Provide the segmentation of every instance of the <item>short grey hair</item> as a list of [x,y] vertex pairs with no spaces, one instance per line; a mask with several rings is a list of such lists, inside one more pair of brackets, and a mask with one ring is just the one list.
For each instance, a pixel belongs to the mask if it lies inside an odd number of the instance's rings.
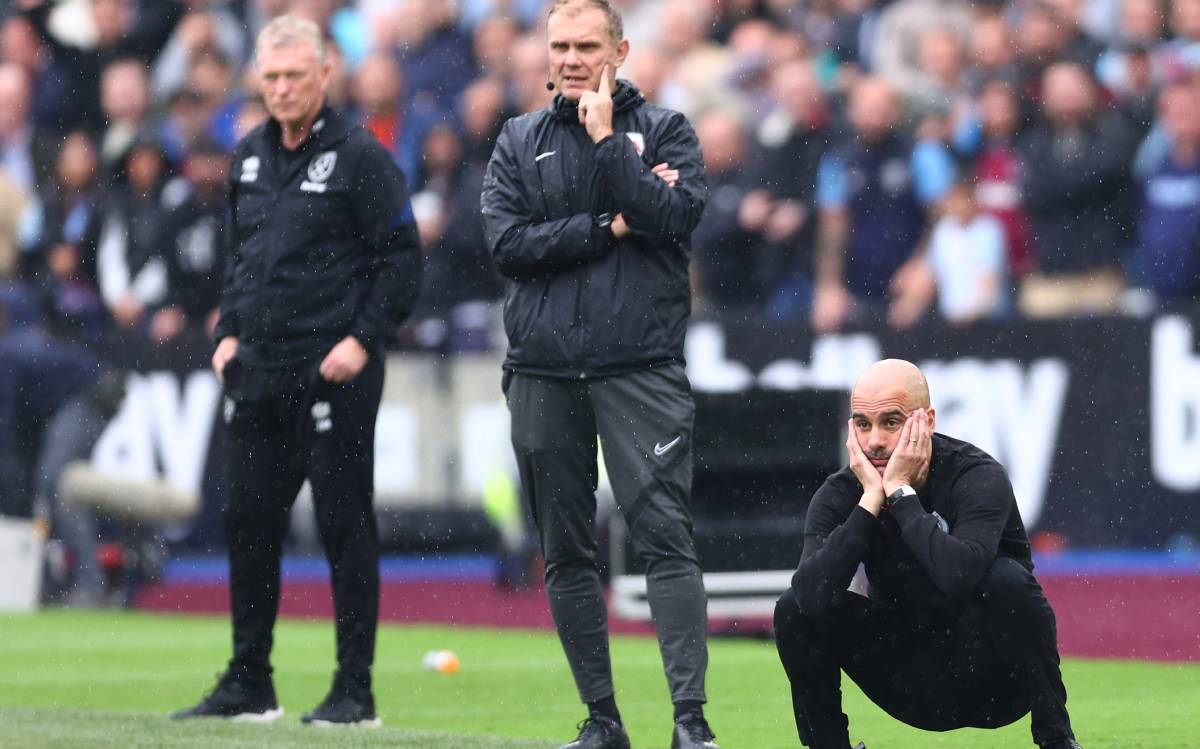
[[323,64],[326,58],[325,39],[319,26],[310,20],[290,15],[280,15],[271,20],[258,34],[255,46],[256,58],[259,51],[265,48],[282,48],[305,44],[314,50],[319,64]]
[[600,10],[605,14],[609,33],[614,45],[618,45],[624,38],[623,23],[621,15],[609,0],[554,0],[547,14],[547,20],[557,12],[568,8],[576,12],[585,8],[590,7]]

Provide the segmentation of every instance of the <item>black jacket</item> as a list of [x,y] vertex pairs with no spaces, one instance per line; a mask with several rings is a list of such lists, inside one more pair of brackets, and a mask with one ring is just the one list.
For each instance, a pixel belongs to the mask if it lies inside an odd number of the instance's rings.
[[321,112],[311,136],[294,153],[283,150],[279,125],[272,119],[252,132],[235,147],[230,173],[230,210],[224,288],[216,339],[235,335],[239,340],[238,359],[247,364],[290,364],[318,359],[344,337],[353,334],[370,352],[379,353],[392,331],[413,309],[420,284],[421,260],[416,230],[403,176],[385,149],[368,132],[328,107]]
[[[614,94],[614,135],[594,145],[578,118],[575,103],[559,95],[550,107],[509,120],[500,134],[486,173],[481,201],[487,242],[500,273],[508,279],[504,315],[509,344],[506,369],[551,376],[589,377],[618,374],[673,361],[682,363],[684,338],[691,308],[688,269],[690,235],[700,218],[707,196],[702,158],[695,134],[683,115],[648,103],[634,86],[621,80]],[[634,233],[616,241],[596,216],[622,213]],[[649,170],[661,161],[680,171],[680,180],[673,189]]]
[[858,506],[863,488],[848,466],[830,477],[814,496],[807,513],[803,552],[792,584],[801,609],[815,613],[846,590],[860,562],[865,565],[872,598],[909,612],[916,619],[933,622],[960,611],[997,556],[1012,558],[1033,571],[1030,546],[1005,469],[988,454],[966,442],[935,433],[929,476],[916,499],[905,499],[876,517]]

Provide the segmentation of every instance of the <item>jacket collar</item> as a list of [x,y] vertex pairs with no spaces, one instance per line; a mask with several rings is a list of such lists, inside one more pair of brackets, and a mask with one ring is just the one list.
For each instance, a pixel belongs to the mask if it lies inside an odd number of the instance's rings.
[[[613,110],[614,114],[623,112],[637,107],[645,102],[645,98],[638,88],[628,81],[620,78],[613,94]],[[558,93],[550,106],[551,112],[556,119],[574,121],[578,121],[577,107],[577,101],[569,99]]]
[[[351,129],[353,123],[349,118],[327,105],[323,105],[317,116],[312,129],[308,137],[297,150],[302,150],[313,146],[324,149],[344,139]],[[267,119],[265,134],[270,142],[277,147],[281,147],[282,132],[279,123],[273,119]]]

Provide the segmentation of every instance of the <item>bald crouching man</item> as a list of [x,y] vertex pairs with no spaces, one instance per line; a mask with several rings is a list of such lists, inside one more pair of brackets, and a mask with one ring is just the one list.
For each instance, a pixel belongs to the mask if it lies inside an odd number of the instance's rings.
[[[778,600],[775,617],[776,645],[791,684],[794,712],[801,743],[813,749],[849,749],[848,721],[841,707],[840,670],[844,670],[873,702],[901,722],[926,730],[943,731],[964,727],[994,728],[1010,724],[1030,712],[1033,741],[1044,749],[1081,749],[1072,732],[1059,665],[1054,614],[1034,576],[1029,542],[1004,467],[975,446],[934,432],[935,419],[925,378],[916,366],[900,360],[884,360],[866,369],[852,390],[848,445],[849,465],[827,479],[809,504],[801,559],[790,589]],[[848,589],[861,563],[868,579],[866,596]]]

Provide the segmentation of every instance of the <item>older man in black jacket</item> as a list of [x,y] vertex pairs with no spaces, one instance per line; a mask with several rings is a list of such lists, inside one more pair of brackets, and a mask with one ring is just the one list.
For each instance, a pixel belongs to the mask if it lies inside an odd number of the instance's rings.
[[504,379],[523,493],[529,502],[546,559],[546,581],[551,610],[582,701],[589,705],[589,717],[569,749],[618,749],[630,746],[614,700],[604,599],[593,540],[598,435],[619,509],[624,515],[636,551],[647,567],[648,592],[676,717],[672,747],[716,747],[702,712],[706,664],[706,602],[689,513],[693,403],[683,365],[683,343],[689,311],[689,239],[707,199],[702,160],[693,130],[682,115],[647,103],[634,86],[613,76],[629,52],[618,15],[606,0],[559,0],[551,6],[548,24],[551,85],[560,91],[550,107],[508,121],[501,132],[486,175],[482,203],[487,239],[499,271],[508,279],[504,320],[509,340]]
[[[844,670],[870,699],[898,720],[926,730],[943,731],[961,727],[996,728],[1032,712],[1032,738],[1044,749],[1081,749],[1073,737],[1059,665],[1054,614],[1033,574],[1030,546],[1005,469],[976,446],[933,432],[935,420],[924,375],[910,362],[886,359],[865,370],[852,391],[848,441],[849,466],[829,477],[813,498],[808,511],[802,556],[791,587],[778,602],[775,618],[777,648],[792,687],[794,713],[801,742],[812,749],[849,749],[848,722],[841,709],[840,670]],[[866,591],[852,582],[861,563],[867,579]]]
[[337,668],[328,697],[302,721],[320,724],[377,724],[371,682],[379,599],[378,540],[373,507],[374,428],[383,385],[383,348],[391,331],[413,308],[420,282],[420,252],[404,179],[389,155],[368,132],[323,105],[331,70],[319,27],[308,21],[281,15],[265,27],[257,40],[256,65],[271,118],[236,146],[231,171],[229,245],[213,369],[224,381],[229,503],[226,512],[226,536],[230,554],[234,657],[211,695],[174,717],[220,716],[266,721],[279,716],[269,661],[279,597],[281,547],[291,504],[306,477],[312,486],[320,534],[331,569],[337,637]]

